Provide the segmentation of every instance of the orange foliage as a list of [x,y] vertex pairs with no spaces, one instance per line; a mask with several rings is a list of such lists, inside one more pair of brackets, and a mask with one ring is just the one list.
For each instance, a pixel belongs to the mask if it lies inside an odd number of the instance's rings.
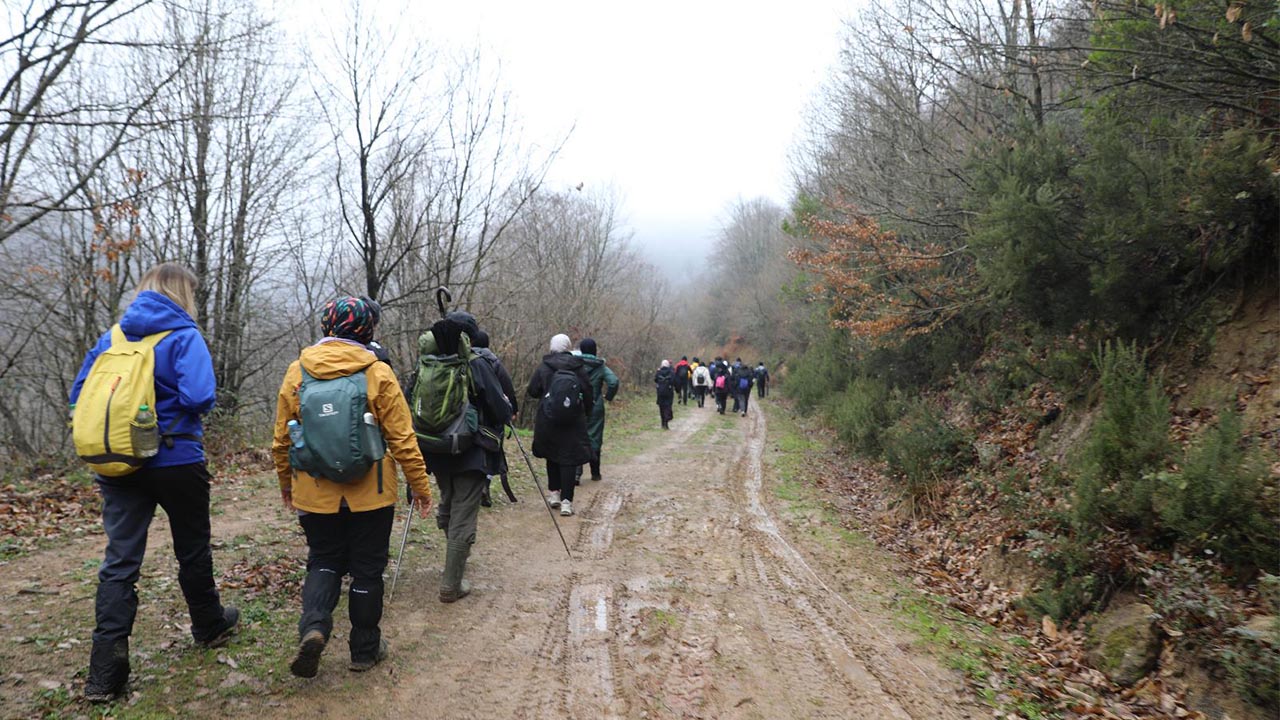
[[836,208],[836,220],[812,217],[801,220],[800,227],[811,247],[791,250],[789,258],[818,278],[811,288],[814,295],[830,301],[831,326],[847,330],[880,346],[893,345],[909,337],[930,332],[955,314],[963,281],[954,271],[957,263],[948,261],[955,255],[939,245],[928,243],[910,243],[895,233],[883,230],[873,218],[846,208]]

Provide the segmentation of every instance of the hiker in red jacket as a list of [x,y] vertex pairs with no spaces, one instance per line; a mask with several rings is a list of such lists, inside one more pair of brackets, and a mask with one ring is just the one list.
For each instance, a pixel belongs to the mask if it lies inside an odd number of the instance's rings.
[[686,405],[689,397],[691,376],[692,371],[687,356],[682,356],[680,360],[674,365],[674,372],[676,381],[675,394],[680,403]]

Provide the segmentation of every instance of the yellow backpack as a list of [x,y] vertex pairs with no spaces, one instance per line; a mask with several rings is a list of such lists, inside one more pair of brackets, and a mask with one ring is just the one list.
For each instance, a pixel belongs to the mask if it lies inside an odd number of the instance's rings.
[[73,440],[77,455],[97,473],[107,477],[118,477],[132,473],[158,452],[160,433],[156,420],[154,374],[156,345],[168,335],[168,331],[149,335],[137,341],[129,341],[118,324],[111,329],[111,344],[95,360],[83,383],[72,413]]

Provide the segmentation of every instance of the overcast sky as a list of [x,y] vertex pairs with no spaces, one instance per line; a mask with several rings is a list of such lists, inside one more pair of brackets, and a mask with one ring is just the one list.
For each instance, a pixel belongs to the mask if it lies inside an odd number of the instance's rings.
[[545,143],[574,129],[548,180],[552,188],[613,186],[621,197],[624,214],[636,244],[660,267],[677,275],[704,257],[729,204],[738,198],[769,197],[783,205],[790,199],[789,151],[797,137],[804,110],[836,61],[843,19],[853,14],[852,0],[735,1],[481,0],[466,2],[434,0],[409,4],[427,39],[461,47],[480,45],[485,55],[501,58],[503,82],[512,92],[528,138]]

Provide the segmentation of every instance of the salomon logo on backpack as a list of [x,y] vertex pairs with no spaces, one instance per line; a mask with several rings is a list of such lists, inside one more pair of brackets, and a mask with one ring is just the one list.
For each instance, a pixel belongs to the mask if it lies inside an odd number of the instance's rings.
[[540,406],[540,410],[549,421],[561,425],[572,424],[576,418],[583,415],[581,386],[577,374],[568,369],[558,369],[552,376],[546,393]]
[[347,483],[362,479],[376,463],[379,471],[379,493],[382,489],[381,460],[385,454],[385,444],[378,425],[367,421],[373,417],[368,411],[367,378],[364,369],[351,375],[322,380],[314,377],[300,366],[302,381],[299,391],[299,420],[302,430],[302,445],[292,444],[289,453],[291,466],[313,476],[339,483]]
[[129,341],[118,324],[111,329],[111,345],[96,358],[81,387],[72,416],[73,440],[77,455],[98,474],[107,477],[119,477],[136,471],[157,453],[160,433],[155,417],[155,347],[169,335],[168,331],[147,336],[137,341]]

